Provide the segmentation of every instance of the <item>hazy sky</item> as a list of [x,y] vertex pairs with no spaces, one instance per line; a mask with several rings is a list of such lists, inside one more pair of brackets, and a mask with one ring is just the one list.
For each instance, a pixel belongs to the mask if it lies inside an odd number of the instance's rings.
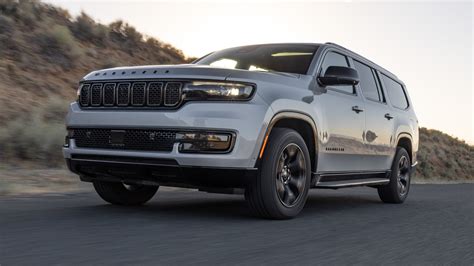
[[60,0],[47,0],[69,10],[75,16],[82,10],[103,23],[109,23],[117,19],[122,19],[128,22],[144,33],[169,43],[182,50],[186,55],[199,57],[215,50],[239,45],[274,42],[336,42],[366,57],[391,71],[406,83],[421,125],[426,127],[438,129],[474,144],[473,43],[474,7],[472,1],[458,2],[368,2],[346,1],[342,2],[262,1],[141,1],[107,0],[98,1]]

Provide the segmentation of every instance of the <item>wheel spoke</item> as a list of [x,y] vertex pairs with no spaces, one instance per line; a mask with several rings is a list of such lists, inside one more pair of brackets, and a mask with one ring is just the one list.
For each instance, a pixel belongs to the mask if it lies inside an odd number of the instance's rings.
[[277,192],[279,196],[280,197],[282,198],[284,196],[285,192],[285,188],[283,183],[279,178],[277,181]]
[[295,146],[289,146],[287,147],[288,155],[289,158],[288,162],[294,161],[296,157],[296,156],[298,153],[298,148]]
[[289,187],[292,191],[297,196],[301,193],[303,185],[303,181],[302,183],[301,178],[291,178],[289,181],[288,185]]
[[283,200],[286,204],[290,205],[295,201],[296,197],[292,191],[291,190],[289,186],[285,186],[285,193],[283,199]]
[[297,159],[294,160],[288,164],[288,166],[290,170],[293,175],[298,174],[299,174],[302,169],[301,165],[301,161]]

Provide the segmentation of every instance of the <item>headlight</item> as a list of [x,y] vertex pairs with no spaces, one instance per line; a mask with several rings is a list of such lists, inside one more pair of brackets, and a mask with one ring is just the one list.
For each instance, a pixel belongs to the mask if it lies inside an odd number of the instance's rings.
[[196,81],[185,84],[183,90],[184,100],[189,100],[245,100],[249,99],[252,95],[254,90],[254,86],[245,84],[237,83],[213,82]]

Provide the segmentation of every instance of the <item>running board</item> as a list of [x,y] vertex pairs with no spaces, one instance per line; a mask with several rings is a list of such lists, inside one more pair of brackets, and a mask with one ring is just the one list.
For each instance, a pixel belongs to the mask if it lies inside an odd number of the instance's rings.
[[385,185],[389,183],[389,179],[381,178],[368,178],[364,179],[358,179],[339,181],[333,181],[321,182],[317,183],[315,187],[318,188],[322,188],[335,189],[348,187],[363,186]]
[[384,185],[390,182],[390,171],[381,171],[377,172],[342,172],[338,173],[334,172],[317,174],[315,176],[312,187],[319,188],[328,188],[335,189],[347,187],[362,186],[369,186]]

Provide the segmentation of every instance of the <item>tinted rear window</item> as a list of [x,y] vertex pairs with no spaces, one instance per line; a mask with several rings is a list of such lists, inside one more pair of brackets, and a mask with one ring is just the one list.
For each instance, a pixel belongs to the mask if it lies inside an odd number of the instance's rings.
[[360,80],[359,85],[365,98],[372,100],[379,101],[381,101],[381,98],[379,94],[375,78],[372,69],[368,66],[355,60],[354,59],[354,64],[355,68],[358,72],[359,78]]
[[215,52],[199,60],[196,64],[203,65],[208,65],[218,67],[256,71],[271,71],[292,73],[299,74],[307,74],[310,65],[314,55],[318,47],[317,45],[295,44],[271,44],[269,45],[257,45],[233,48]]
[[408,106],[408,101],[404,90],[401,84],[397,82],[383,74],[381,76],[390,101],[394,107],[401,109],[406,109]]

